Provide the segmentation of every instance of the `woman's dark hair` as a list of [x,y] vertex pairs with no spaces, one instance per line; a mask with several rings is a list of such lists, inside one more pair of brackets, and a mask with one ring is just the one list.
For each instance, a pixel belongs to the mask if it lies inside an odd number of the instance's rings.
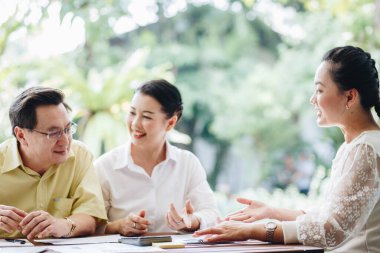
[[380,107],[379,84],[379,79],[375,61],[372,59],[370,54],[358,47],[348,46],[337,47],[330,50],[323,56],[323,61],[330,62],[332,66],[330,71],[332,79],[338,86],[340,90],[345,91],[355,88],[358,92],[360,96],[360,101],[363,108],[369,110],[374,106],[376,113],[380,118]]
[[157,100],[160,104],[162,108],[163,112],[167,114],[167,118],[169,118],[176,114],[179,120],[182,116],[183,106],[181,95],[178,89],[174,85],[163,79],[153,80],[146,82],[136,89],[135,93],[141,92],[141,93],[152,97]]
[[13,135],[15,135],[13,131],[16,126],[32,130],[37,124],[36,108],[40,106],[49,105],[56,105],[63,104],[67,110],[71,110],[69,106],[64,102],[64,95],[62,91],[58,89],[51,88],[45,87],[32,87],[25,90],[20,94],[16,98],[12,104],[9,110],[9,117],[11,122]]

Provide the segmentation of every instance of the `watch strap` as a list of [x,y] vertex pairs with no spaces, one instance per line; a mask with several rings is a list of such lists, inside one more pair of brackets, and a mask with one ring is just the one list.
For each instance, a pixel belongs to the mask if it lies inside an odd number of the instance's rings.
[[271,242],[273,242],[274,236],[274,230],[270,229],[269,231],[267,228],[266,235],[266,241]]

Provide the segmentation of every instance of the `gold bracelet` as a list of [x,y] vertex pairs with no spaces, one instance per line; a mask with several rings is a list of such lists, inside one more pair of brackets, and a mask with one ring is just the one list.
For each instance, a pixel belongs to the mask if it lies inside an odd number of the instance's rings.
[[75,222],[68,217],[63,218],[68,221],[71,225],[71,229],[70,229],[69,233],[63,236],[64,237],[66,238],[71,236],[76,228],[76,226]]

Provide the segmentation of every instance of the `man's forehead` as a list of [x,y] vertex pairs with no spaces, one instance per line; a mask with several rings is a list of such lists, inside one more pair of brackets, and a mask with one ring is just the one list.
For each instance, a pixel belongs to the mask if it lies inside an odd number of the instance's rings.
[[46,105],[38,106],[36,109],[36,114],[37,126],[42,126],[45,128],[60,128],[64,127],[70,123],[70,121],[68,113],[66,109],[62,103],[58,105]]

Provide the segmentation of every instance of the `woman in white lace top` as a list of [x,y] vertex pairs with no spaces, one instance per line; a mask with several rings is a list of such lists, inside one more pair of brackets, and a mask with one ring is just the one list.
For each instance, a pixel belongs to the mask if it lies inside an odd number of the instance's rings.
[[[196,236],[206,235],[209,241],[237,240],[256,239],[266,241],[290,243],[301,243],[305,245],[322,247],[338,252],[380,252],[380,176],[380,129],[371,113],[372,106],[380,117],[380,106],[378,73],[374,61],[369,54],[356,47],[346,46],[332,49],[326,53],[316,72],[314,81],[316,89],[310,100],[316,111],[318,125],[324,127],[336,126],[340,128],[346,141],[340,147],[332,164],[330,185],[322,205],[309,212],[276,208],[257,201],[239,198],[239,202],[247,205],[247,207],[228,216],[224,222],[214,227],[196,232]],[[267,218],[277,220],[264,223],[251,223],[254,221]]]

